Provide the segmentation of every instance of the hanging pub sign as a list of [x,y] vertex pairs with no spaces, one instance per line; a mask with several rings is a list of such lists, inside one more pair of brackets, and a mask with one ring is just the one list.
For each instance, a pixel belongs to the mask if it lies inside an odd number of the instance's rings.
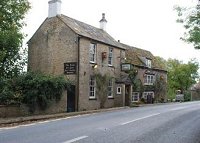
[[64,63],[64,74],[76,74],[76,69],[77,63],[75,62],[71,62],[69,63]]
[[130,71],[132,67],[133,66],[129,63],[124,63],[122,64],[121,65],[121,71]]

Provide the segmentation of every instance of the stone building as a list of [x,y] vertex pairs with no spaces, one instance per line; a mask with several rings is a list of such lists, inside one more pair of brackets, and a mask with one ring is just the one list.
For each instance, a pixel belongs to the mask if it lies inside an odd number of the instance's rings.
[[[100,29],[87,24],[61,14],[60,10],[61,4],[61,0],[51,0],[49,3],[49,14],[48,16],[28,42],[28,71],[38,72],[55,75],[64,75],[66,79],[71,80],[73,84],[70,91],[63,93],[64,96],[60,111],[78,111],[98,109],[102,107],[106,108],[120,106],[130,105],[133,92],[132,89],[132,83],[122,79],[126,76],[128,80],[127,73],[122,70],[122,63],[126,63],[126,57],[132,65],[137,66],[144,74],[144,71],[148,72],[149,68],[143,65],[143,66],[135,64],[130,60],[135,58],[135,55],[130,55],[126,52],[127,46],[118,42],[106,32],[106,27],[107,21],[103,12],[100,22]],[[102,83],[102,84],[107,90],[105,97],[107,99],[102,99],[99,89],[97,89],[97,75],[103,78],[107,76],[108,78],[106,84]],[[165,70],[160,70],[155,67],[153,71],[160,71],[166,74]],[[150,58],[148,59],[153,59],[153,55],[151,53],[147,53]]]
[[60,7],[61,1],[57,0],[53,0],[49,2],[49,15],[42,24],[29,41],[28,44],[28,71],[32,71],[35,72],[39,71],[45,73],[55,75],[59,75],[64,74],[66,78],[70,79],[73,83],[75,85],[71,87],[72,91],[68,92],[66,100],[66,106],[69,111],[78,111],[96,109],[100,109],[100,104],[99,97],[97,93],[95,77],[96,74],[99,74],[103,76],[106,75],[110,76],[108,88],[110,93],[107,95],[107,99],[104,106],[105,108],[117,106],[123,106],[122,97],[122,92],[121,85],[118,86],[115,82],[115,78],[118,77],[121,71],[120,64],[125,56],[125,48],[121,44],[116,41],[105,31],[107,22],[105,18],[105,14],[102,14],[102,18],[100,21],[100,29],[87,24],[71,18],[60,14]]
[[[122,44],[126,49],[125,53],[126,57],[126,62],[122,64],[122,70],[123,70],[128,74],[123,74],[121,78],[120,76],[119,83],[120,81],[125,84],[125,91],[129,91],[127,92],[129,93],[124,95],[129,97],[125,97],[126,101],[125,105],[131,105],[131,103],[142,101],[145,103],[164,102],[167,100],[166,94],[167,80],[167,72],[164,66],[159,63],[155,56],[149,51],[142,49],[141,49],[124,44]],[[132,69],[130,70],[126,71],[128,69]]]

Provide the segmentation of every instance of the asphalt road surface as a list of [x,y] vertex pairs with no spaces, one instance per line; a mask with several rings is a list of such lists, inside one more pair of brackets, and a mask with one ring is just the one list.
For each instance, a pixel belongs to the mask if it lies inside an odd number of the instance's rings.
[[25,125],[15,126],[17,127],[0,128],[0,143],[70,143],[74,142],[83,143],[200,143],[200,102],[190,102],[186,103],[181,103],[158,105],[149,106],[134,108],[124,109],[106,112],[78,116],[46,121],[42,122]]

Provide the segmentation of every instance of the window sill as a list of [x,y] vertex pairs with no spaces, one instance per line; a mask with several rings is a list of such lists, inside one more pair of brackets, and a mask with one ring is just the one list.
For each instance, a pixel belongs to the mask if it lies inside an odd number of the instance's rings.
[[97,100],[97,98],[89,98],[89,100]]
[[108,97],[108,99],[114,99],[114,97]]
[[108,64],[108,67],[115,67],[112,65]]
[[132,101],[130,102],[135,103],[139,102],[139,100],[137,101]]
[[91,61],[88,63],[92,64],[96,64],[96,62]]
[[143,84],[148,86],[149,85],[155,85],[152,83],[145,83]]

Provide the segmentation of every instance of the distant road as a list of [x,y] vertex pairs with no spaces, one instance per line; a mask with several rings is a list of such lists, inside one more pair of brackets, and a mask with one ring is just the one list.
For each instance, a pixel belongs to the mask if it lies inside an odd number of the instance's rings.
[[74,142],[83,143],[200,143],[200,102],[189,102],[187,103],[180,103],[148,106],[142,107],[117,110],[106,112],[87,115],[83,115],[79,116],[47,121],[14,127],[6,128],[0,128],[0,143],[70,143]]

